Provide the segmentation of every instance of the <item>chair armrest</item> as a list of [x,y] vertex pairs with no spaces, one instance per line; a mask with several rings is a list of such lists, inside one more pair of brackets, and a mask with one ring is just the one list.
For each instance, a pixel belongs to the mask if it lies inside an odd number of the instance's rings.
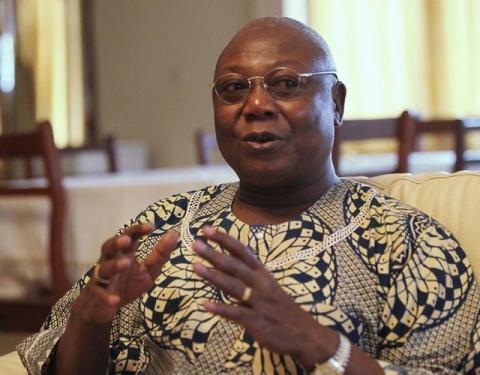
[[27,371],[23,365],[17,352],[15,351],[0,356],[0,374],[19,375],[27,375]]

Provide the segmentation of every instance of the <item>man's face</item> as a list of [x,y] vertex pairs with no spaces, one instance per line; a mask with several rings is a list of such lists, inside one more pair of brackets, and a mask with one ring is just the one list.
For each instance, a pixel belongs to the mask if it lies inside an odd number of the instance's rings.
[[[213,93],[214,110],[217,141],[224,158],[237,173],[243,183],[259,186],[283,187],[307,185],[319,178],[332,167],[330,155],[332,149],[334,121],[336,107],[332,97],[333,76],[321,76],[307,79],[297,95],[285,100],[275,99],[263,87],[259,79],[253,80],[253,88],[245,99],[239,103],[229,104],[224,102]],[[328,68],[315,55],[316,49],[304,38],[292,29],[284,28],[274,30],[254,31],[250,30],[235,39],[226,49],[220,58],[215,75],[215,79],[227,73],[238,73],[247,77],[264,76],[273,69],[280,67],[291,68],[299,73],[314,72]]]

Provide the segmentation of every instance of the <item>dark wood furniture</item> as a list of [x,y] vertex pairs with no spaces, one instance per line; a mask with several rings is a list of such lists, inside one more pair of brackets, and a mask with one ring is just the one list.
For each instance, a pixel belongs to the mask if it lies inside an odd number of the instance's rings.
[[456,166],[457,170],[468,169],[469,165],[476,164],[480,163],[480,157],[476,155],[470,155],[466,143],[466,138],[468,134],[473,131],[480,131],[480,117],[472,117],[460,119],[459,127],[456,131],[457,141],[456,139],[457,155],[457,159]]
[[451,168],[451,171],[456,171],[463,170],[465,165],[463,156],[465,147],[464,134],[462,121],[458,119],[432,119],[412,118],[415,128],[415,136],[414,149],[417,150],[422,151],[419,145],[422,135],[443,134],[449,134],[454,141],[455,161]]
[[435,119],[429,119],[415,118],[413,119],[415,126],[415,148],[418,149],[419,142],[422,136],[428,134],[447,134],[454,140],[453,149],[455,153],[455,162],[451,169],[453,171],[458,171],[463,170],[476,163],[480,163],[480,157],[477,155],[472,155],[467,148],[466,139],[469,133],[473,131],[480,131],[480,117],[471,117],[469,118]]
[[99,142],[90,142],[85,145],[76,147],[67,147],[59,149],[60,154],[60,158],[73,156],[78,155],[82,153],[95,152],[100,152],[104,154],[107,160],[106,171],[112,173],[119,172],[116,148],[116,139],[112,136],[108,136]]
[[52,305],[71,285],[66,274],[64,255],[64,242],[63,238],[65,222],[65,193],[62,183],[62,177],[59,154],[54,142],[51,126],[49,122],[38,123],[36,130],[27,133],[9,134],[0,134],[0,159],[4,160],[11,159],[24,159],[27,165],[33,157],[39,157],[43,161],[45,180],[45,185],[39,186],[17,186],[8,182],[0,184],[0,196],[18,196],[22,197],[35,196],[45,197],[50,203],[51,209],[49,227],[49,262],[51,282],[51,287],[45,290],[43,295],[33,295],[22,301],[10,300],[0,300],[0,330],[13,330],[32,331],[38,329],[48,313]]
[[218,148],[215,135],[214,134],[198,128],[195,132],[195,145],[197,156],[197,163],[203,165],[210,165],[214,163],[214,156],[217,151],[218,153]]
[[370,176],[375,174],[396,173],[405,173],[409,171],[408,160],[409,155],[412,150],[415,131],[413,117],[405,110],[399,117],[395,118],[370,119],[352,120],[345,120],[341,127],[335,128],[335,136],[332,155],[333,163],[338,175],[342,175],[342,171],[339,168],[342,151],[342,143],[346,141],[352,141],[382,139],[392,138],[396,140],[397,148],[396,152],[397,158],[397,165],[392,170],[378,171],[372,172],[367,170],[358,172],[359,175]]

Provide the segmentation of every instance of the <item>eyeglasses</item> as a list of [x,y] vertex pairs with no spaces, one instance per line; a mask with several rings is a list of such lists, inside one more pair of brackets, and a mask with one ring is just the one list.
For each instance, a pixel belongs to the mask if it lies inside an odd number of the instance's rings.
[[217,78],[211,85],[211,87],[219,98],[224,102],[228,104],[233,104],[241,102],[246,99],[253,87],[253,80],[260,80],[264,89],[268,91],[273,98],[283,100],[288,99],[294,96],[298,93],[300,87],[305,84],[305,80],[310,77],[328,75],[333,75],[338,79],[337,74],[335,70],[305,73],[299,73],[292,69],[280,67],[272,70],[264,76],[254,76],[249,78],[237,73],[227,73]]

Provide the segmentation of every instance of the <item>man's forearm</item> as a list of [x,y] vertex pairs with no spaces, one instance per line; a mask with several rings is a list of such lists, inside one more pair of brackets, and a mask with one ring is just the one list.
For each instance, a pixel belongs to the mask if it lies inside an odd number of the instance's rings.
[[72,374],[70,375],[81,374],[104,375],[106,374],[109,361],[109,343],[111,327],[111,323],[105,324],[88,324],[73,316],[71,316],[65,332],[59,342],[54,361],[51,365],[49,374]]

